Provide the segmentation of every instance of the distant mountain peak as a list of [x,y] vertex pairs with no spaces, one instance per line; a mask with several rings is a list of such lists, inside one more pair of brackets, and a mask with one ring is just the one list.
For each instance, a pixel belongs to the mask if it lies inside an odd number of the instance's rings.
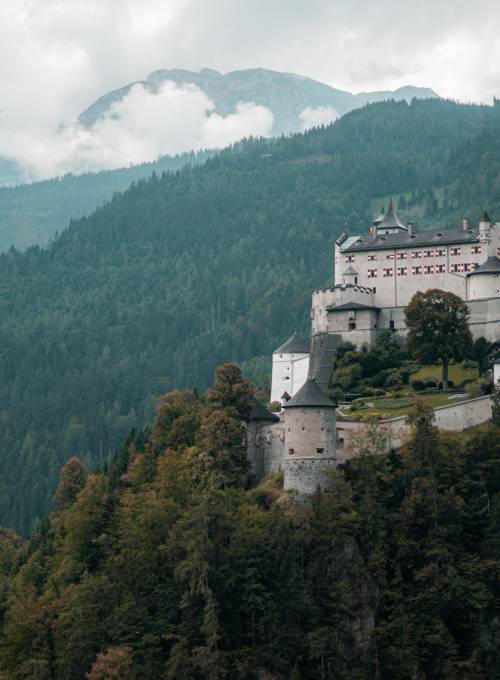
[[215,105],[214,111],[223,116],[233,113],[240,102],[249,102],[266,107],[272,112],[274,120],[272,133],[276,135],[293,133],[304,129],[303,111],[325,109],[340,115],[371,102],[392,99],[409,101],[413,98],[434,98],[439,96],[431,89],[411,86],[403,86],[394,91],[364,92],[356,94],[336,88],[308,77],[293,73],[280,72],[261,67],[249,68],[222,73],[212,68],[205,67],[197,71],[182,69],[161,69],[151,72],[144,80],[131,83],[101,96],[79,116],[79,124],[89,128],[100,118],[106,115],[112,105],[125,97],[134,85],[140,84],[151,92],[156,92],[164,81],[171,81],[180,86],[192,84],[202,90]]

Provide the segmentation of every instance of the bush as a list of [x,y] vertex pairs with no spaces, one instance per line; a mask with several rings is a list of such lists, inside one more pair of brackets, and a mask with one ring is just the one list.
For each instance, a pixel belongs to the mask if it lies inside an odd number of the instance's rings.
[[400,373],[398,369],[392,369],[388,371],[385,382],[385,386],[392,389],[399,389],[402,385],[402,379]]
[[385,386],[387,377],[391,371],[390,369],[386,369],[367,379],[366,383],[372,387],[381,387]]
[[337,368],[334,372],[332,379],[333,385],[337,385],[346,390],[351,388],[358,384],[361,378],[361,366],[358,364],[353,364],[351,365]]
[[409,369],[401,369],[400,374],[401,380],[403,385],[409,385],[410,371]]
[[[448,388],[452,388],[456,386],[452,380],[448,380]],[[441,390],[443,389],[443,382],[441,381],[439,381],[438,385],[438,389]]]
[[438,384],[436,380],[432,379],[427,379],[429,380],[424,381],[424,385],[425,389],[436,389]]
[[412,383],[412,387],[414,391],[422,391],[426,388],[425,387],[424,383],[420,380],[414,380]]

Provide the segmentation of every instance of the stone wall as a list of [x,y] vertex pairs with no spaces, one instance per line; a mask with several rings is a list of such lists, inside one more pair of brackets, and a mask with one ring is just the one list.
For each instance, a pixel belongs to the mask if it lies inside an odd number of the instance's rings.
[[[459,432],[473,426],[478,425],[490,419],[492,407],[489,395],[448,405],[434,409],[434,423],[440,430]],[[356,442],[360,437],[367,434],[367,426],[361,422],[349,421],[338,421],[336,428],[336,449],[337,463],[341,464],[353,456],[356,449]],[[401,417],[378,421],[378,427],[382,428],[387,436],[387,448],[397,448],[403,445],[410,435],[410,428],[406,421],[406,415]]]
[[282,471],[283,467],[284,451],[284,427],[283,422],[255,421],[251,421],[247,427],[247,452],[252,472],[257,479],[261,479],[274,472]]
[[300,496],[312,495],[319,489],[325,488],[327,480],[327,476],[328,470],[336,468],[336,461],[331,458],[326,460],[310,459],[306,460],[302,459],[294,460],[287,458],[284,462],[284,490],[290,490],[297,491]]

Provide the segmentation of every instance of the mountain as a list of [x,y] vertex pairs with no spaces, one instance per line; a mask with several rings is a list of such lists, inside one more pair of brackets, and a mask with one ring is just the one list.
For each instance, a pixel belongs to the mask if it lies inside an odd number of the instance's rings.
[[98,119],[109,112],[112,105],[122,100],[130,91],[134,85],[140,84],[149,92],[156,93],[161,85],[168,80],[180,86],[191,84],[202,90],[215,105],[215,111],[224,117],[234,112],[239,102],[252,102],[270,109],[274,116],[273,135],[280,135],[301,131],[304,126],[300,116],[307,109],[327,108],[332,110],[331,116],[341,115],[371,102],[390,99],[411,101],[412,98],[434,98],[439,96],[431,89],[407,86],[394,91],[355,94],[337,89],[313,79],[294,74],[278,72],[260,68],[235,71],[224,74],[212,69],[206,68],[196,72],[182,69],[160,70],[153,72],[145,80],[135,82],[103,95],[79,116],[80,124],[87,127],[94,125]]
[[188,385],[202,390],[211,383],[215,365],[232,358],[242,363],[246,373],[258,380],[268,371],[271,351],[296,329],[307,336],[310,290],[332,280],[332,242],[342,230],[364,231],[372,220],[371,205],[398,194],[407,205],[401,216],[421,224],[450,226],[466,215],[476,221],[485,206],[500,215],[500,107],[465,105],[437,100],[377,103],[349,113],[329,127],[282,139],[245,141],[201,163],[139,181],[87,217],[75,221],[46,250],[35,246],[22,253],[12,250],[0,256],[0,525],[27,532],[46,513],[62,463],[76,452],[90,468],[109,462],[131,427],[139,427],[153,415],[158,393]]
[[[187,163],[200,163],[214,152],[190,152],[173,157],[165,156],[154,162],[121,169],[76,175],[71,174],[31,184],[22,184],[23,170],[19,164],[6,158],[0,158],[0,252],[13,246],[22,249],[35,244],[45,245],[72,220],[87,215],[118,191],[126,189],[131,181],[165,171],[178,169]],[[181,85],[191,83],[202,89],[215,104],[217,113],[226,116],[233,112],[240,101],[252,101],[272,109],[274,117],[274,134],[278,135],[302,130],[303,124],[299,116],[307,109],[316,111],[327,110],[326,117],[313,118],[312,122],[321,123],[371,101],[391,98],[409,101],[414,97],[423,98],[437,96],[433,91],[425,88],[406,87],[392,92],[364,93],[357,95],[337,90],[317,81],[299,76],[260,69],[237,71],[223,75],[214,70],[204,69],[199,72],[176,70],[155,71],[142,83],[148,91],[157,92],[162,83],[169,80]],[[133,88],[134,83],[103,96],[79,116],[81,126],[92,127],[100,117],[109,112],[111,105],[122,99]]]

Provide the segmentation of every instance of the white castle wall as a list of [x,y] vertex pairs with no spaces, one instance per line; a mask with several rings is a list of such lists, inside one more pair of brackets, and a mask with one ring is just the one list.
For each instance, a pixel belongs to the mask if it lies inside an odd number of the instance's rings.
[[473,275],[468,278],[468,299],[473,300],[477,299],[492,298],[500,296],[500,278],[498,274],[480,274],[476,275]]
[[300,389],[307,379],[309,367],[309,353],[286,353],[280,354],[274,353],[272,361],[272,375],[271,402],[280,401],[281,397],[286,390],[291,397]]

